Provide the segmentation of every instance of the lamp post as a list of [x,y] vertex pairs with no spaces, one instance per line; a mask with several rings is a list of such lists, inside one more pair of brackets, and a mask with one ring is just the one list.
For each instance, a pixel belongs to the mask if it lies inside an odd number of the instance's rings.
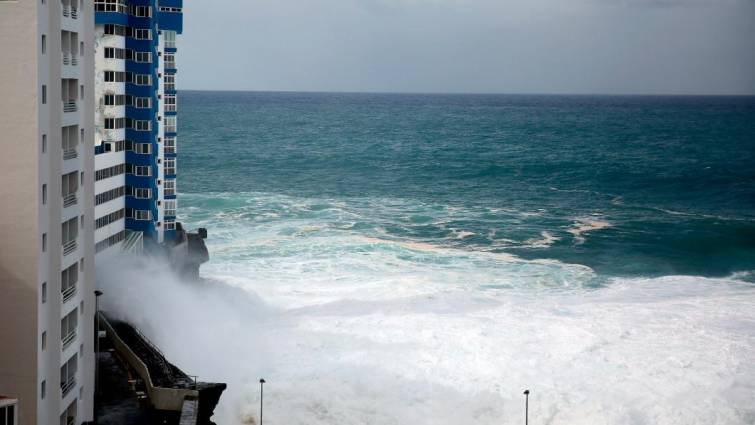
[[528,425],[528,397],[530,393],[531,392],[527,389],[526,389],[523,394],[525,395],[525,425]]
[[259,380],[260,384],[260,425],[264,424],[263,423],[263,388],[265,381],[266,383],[265,379],[261,379]]

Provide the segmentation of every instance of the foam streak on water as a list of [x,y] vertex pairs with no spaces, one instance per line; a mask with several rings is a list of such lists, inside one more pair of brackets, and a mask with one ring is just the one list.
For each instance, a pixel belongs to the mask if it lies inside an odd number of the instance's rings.
[[[153,278],[126,275],[108,280],[109,309],[138,323],[180,367],[205,379],[229,382],[215,421],[230,425],[255,422],[258,409],[258,378],[267,378],[265,424],[520,424],[523,417],[522,389],[531,388],[531,424],[748,424],[755,420],[755,287],[733,278],[670,276],[651,278],[622,278],[601,276],[587,266],[551,260],[525,260],[514,255],[459,245],[453,231],[434,238],[397,236],[396,226],[403,226],[403,235],[411,235],[413,227],[462,218],[469,211],[403,204],[395,200],[380,200],[398,219],[390,222],[382,209],[363,208],[365,200],[297,198],[257,193],[184,195],[185,222],[209,228],[212,261],[201,268],[208,285],[186,285],[153,266],[140,266]],[[585,220],[576,222],[586,239],[606,226]]]

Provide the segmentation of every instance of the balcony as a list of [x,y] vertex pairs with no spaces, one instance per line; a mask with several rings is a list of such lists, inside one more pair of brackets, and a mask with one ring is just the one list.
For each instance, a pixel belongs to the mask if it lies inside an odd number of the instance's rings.
[[70,390],[74,388],[76,384],[76,380],[75,377],[72,377],[65,382],[61,382],[61,387],[62,397],[65,397],[70,391]]
[[63,245],[63,254],[64,256],[69,254],[75,251],[77,247],[77,243],[76,240],[73,240]]
[[64,101],[63,104],[63,112],[76,112],[77,110],[77,105],[76,101],[70,100],[68,101]]
[[63,159],[66,160],[74,159],[78,157],[78,153],[76,149],[65,149],[63,152]]
[[65,195],[63,198],[63,207],[66,208],[77,204],[77,197],[75,193],[70,193],[72,194]]
[[60,351],[64,351],[67,347],[71,345],[72,342],[76,340],[77,332],[74,330],[71,332],[62,339],[62,350]]
[[61,292],[62,298],[64,303],[71,299],[76,293],[77,291],[77,285],[73,284]]

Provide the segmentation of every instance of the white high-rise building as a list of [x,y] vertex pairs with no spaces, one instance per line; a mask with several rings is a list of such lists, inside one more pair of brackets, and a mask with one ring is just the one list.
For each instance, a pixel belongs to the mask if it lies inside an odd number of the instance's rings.
[[19,424],[79,424],[93,420],[94,366],[94,153],[92,148],[94,123],[94,4],[87,0],[0,0],[0,92],[4,100],[0,104],[0,170],[4,184],[0,186],[0,288],[0,394],[18,399],[17,412]]

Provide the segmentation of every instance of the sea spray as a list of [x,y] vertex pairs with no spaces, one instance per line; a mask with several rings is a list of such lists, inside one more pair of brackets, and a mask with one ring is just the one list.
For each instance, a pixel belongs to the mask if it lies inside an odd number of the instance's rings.
[[[139,326],[177,365],[193,375],[230,384],[217,409],[216,422],[230,425],[254,423],[258,409],[258,378],[266,378],[266,424],[518,424],[522,416],[521,389],[532,388],[530,417],[533,423],[572,424],[612,423],[745,424],[755,416],[755,368],[750,360],[755,356],[755,302],[751,284],[732,280],[678,276],[655,279],[617,280],[598,290],[542,291],[525,292],[511,289],[485,289],[464,285],[445,286],[440,282],[422,291],[395,292],[393,296],[352,297],[351,291],[335,296],[343,282],[302,275],[302,286],[314,281],[317,287],[302,292],[285,283],[271,292],[289,292],[272,306],[255,294],[255,289],[276,285],[275,277],[262,270],[258,273],[237,263],[225,266],[238,277],[231,286],[218,279],[194,283],[181,282],[159,264],[141,260],[137,263],[115,263],[98,270],[104,309]],[[373,274],[371,284],[354,274],[352,285],[390,285],[390,281]],[[448,277],[443,265],[419,265],[429,276]],[[305,300],[318,289],[331,296],[315,302]]]

